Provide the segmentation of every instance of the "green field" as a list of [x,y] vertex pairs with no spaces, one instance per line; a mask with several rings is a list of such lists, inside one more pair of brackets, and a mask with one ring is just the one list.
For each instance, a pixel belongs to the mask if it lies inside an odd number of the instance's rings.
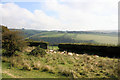
[[57,32],[49,31],[47,32],[43,32],[27,37],[30,39],[37,40],[38,41],[42,40],[40,41],[46,41],[52,44],[61,43],[91,43],[106,44],[118,44],[118,36],[116,35],[112,35],[108,33],[109,34],[91,34],[77,33],[63,33]]
[[53,50],[58,50],[59,49],[58,46],[48,46],[48,49]]
[[117,36],[108,36],[100,35],[96,35],[88,34],[90,35],[86,34],[80,34],[82,35],[78,35],[74,38],[77,40],[93,40],[97,42],[97,43],[110,44],[117,44],[118,43],[118,39]]

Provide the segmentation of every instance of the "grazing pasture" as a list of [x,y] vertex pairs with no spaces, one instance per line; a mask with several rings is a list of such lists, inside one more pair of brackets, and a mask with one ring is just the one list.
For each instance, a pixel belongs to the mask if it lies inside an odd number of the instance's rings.
[[49,50],[50,49],[46,50],[46,54],[47,53],[44,57],[38,56],[29,55],[29,52],[23,52],[25,53],[18,52],[16,56],[8,57],[3,56],[2,60],[3,72],[3,78],[10,77],[30,78],[65,78],[65,77],[70,78],[116,78],[118,77],[118,73],[120,70],[119,66],[118,68],[119,61],[117,60],[120,60],[116,58],[100,57],[96,55],[79,54],[71,53],[72,52],[67,53],[66,51],[62,52],[54,50]]

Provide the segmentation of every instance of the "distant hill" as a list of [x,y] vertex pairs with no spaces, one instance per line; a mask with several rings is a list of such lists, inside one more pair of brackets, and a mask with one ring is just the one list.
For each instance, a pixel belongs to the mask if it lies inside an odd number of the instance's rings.
[[118,33],[118,30],[93,30],[90,32],[97,32],[108,33]]
[[36,30],[24,29],[9,29],[12,30],[17,30],[23,32],[24,37],[26,38],[33,35],[37,34],[41,32],[40,30]]
[[90,43],[105,44],[117,44],[118,42],[118,35],[117,31],[108,31],[110,30],[106,31],[96,31],[98,30],[94,31],[56,31],[58,30],[50,31],[34,30],[23,29],[19,29],[17,30],[22,31],[25,37],[26,38],[38,41],[44,41],[49,42],[52,46],[53,44],[56,45],[60,43]]

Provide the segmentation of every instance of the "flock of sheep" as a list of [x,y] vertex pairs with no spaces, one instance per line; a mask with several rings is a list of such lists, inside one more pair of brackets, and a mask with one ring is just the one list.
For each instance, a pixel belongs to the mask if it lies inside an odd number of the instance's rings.
[[[55,53],[66,55],[66,54],[70,56],[77,55],[75,56],[79,56],[79,54],[74,53],[65,51],[59,52],[61,51],[51,50],[47,50],[46,53],[51,54],[57,54]],[[94,55],[96,57],[100,57],[98,55]],[[82,55],[88,55],[86,53]]]

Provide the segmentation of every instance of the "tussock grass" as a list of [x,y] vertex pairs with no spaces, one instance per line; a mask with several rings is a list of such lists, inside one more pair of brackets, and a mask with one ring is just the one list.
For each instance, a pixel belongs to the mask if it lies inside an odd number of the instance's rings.
[[59,53],[53,54],[47,54],[43,57],[37,56],[27,55],[27,53],[20,53],[20,55],[9,57],[5,57],[5,55],[2,59],[2,61],[6,62],[10,62],[11,64],[11,68],[14,67],[16,67],[23,70],[27,70],[29,71],[34,70],[38,70],[43,72],[47,72],[52,74],[56,74],[68,77],[79,78],[113,78],[120,77],[117,75],[120,75],[120,68],[118,68],[119,61],[117,60],[120,60],[115,58],[101,57],[97,57],[93,55],[89,55],[85,54],[86,55],[79,54],[79,56],[78,56],[75,54],[72,55],[74,56],[70,56],[66,54],[57,54]]

